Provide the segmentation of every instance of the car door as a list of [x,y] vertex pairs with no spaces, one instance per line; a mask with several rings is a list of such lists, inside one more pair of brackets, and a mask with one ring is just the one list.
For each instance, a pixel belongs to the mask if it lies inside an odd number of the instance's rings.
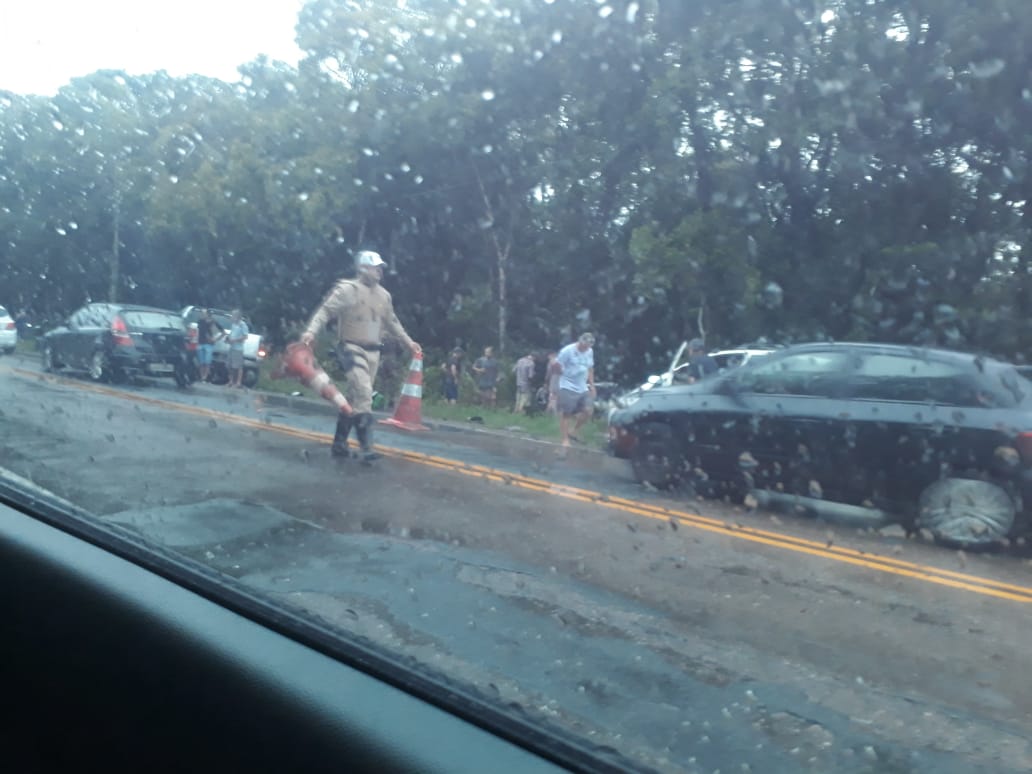
[[80,335],[80,328],[85,318],[86,307],[82,307],[71,314],[62,326],[49,333],[47,337],[47,344],[50,348],[54,362],[60,366],[72,368],[80,368],[78,353],[78,339]]
[[82,308],[76,315],[74,334],[70,337],[69,350],[69,364],[78,370],[88,370],[94,352],[98,347],[103,345],[103,337],[109,327],[107,305],[94,303]]
[[868,353],[859,359],[849,388],[858,420],[857,459],[863,463],[866,491],[855,495],[870,499],[875,505],[897,511],[911,507],[926,486],[943,477],[977,475],[985,472],[1000,438],[987,417],[995,407],[981,399],[975,365],[916,351],[912,353]]
[[723,430],[733,435],[728,446],[737,453],[736,463],[747,476],[747,482],[759,488],[818,497],[833,493],[835,486],[834,467],[828,463],[828,452],[843,434],[843,398],[849,359],[845,352],[832,350],[808,350],[745,365],[727,375],[723,391],[731,393],[738,405],[737,417],[724,423]]

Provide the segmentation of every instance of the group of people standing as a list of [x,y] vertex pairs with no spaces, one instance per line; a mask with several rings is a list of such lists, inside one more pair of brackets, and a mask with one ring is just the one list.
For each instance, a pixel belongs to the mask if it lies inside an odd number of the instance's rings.
[[249,329],[239,309],[233,310],[231,314],[231,325],[228,331],[223,329],[214,318],[211,309],[204,309],[197,323],[197,355],[198,377],[201,382],[211,382],[210,372],[212,364],[215,344],[224,339],[229,346],[226,365],[228,377],[228,387],[243,388],[244,344],[249,334]]
[[[576,434],[593,413],[595,393],[593,348],[594,336],[590,333],[584,333],[574,342],[557,351],[548,353],[543,386],[535,388],[537,365],[533,353],[527,352],[517,360],[513,368],[516,390],[513,412],[519,414],[526,412],[538,396],[548,412],[559,416],[563,446],[580,441]],[[487,346],[471,367],[479,404],[494,408],[497,402],[497,389],[501,368],[492,347]],[[449,355],[443,367],[443,392],[445,400],[451,404],[457,403],[463,370],[463,350],[457,346]]]

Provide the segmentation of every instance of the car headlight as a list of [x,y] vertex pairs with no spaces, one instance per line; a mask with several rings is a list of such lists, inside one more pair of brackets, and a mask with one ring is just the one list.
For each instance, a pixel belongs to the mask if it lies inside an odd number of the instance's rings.
[[614,398],[611,402],[611,406],[607,412],[607,424],[611,422],[616,413],[623,411],[629,408],[643,396],[636,390]]

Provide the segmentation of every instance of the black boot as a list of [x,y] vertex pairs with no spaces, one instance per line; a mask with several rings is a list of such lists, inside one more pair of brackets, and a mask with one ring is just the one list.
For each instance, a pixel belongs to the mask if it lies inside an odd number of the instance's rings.
[[350,456],[350,452],[348,446],[348,438],[354,420],[350,415],[342,413],[338,416],[333,442],[331,448],[331,453],[333,457],[346,458]]
[[372,439],[372,433],[373,415],[370,413],[357,414],[355,420],[356,434],[360,443],[361,451],[361,459],[364,464],[369,464],[373,461],[379,459],[382,455],[373,450]]

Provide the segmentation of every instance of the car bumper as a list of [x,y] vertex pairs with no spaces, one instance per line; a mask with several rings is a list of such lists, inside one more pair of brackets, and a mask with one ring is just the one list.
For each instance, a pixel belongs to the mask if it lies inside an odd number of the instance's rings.
[[633,449],[637,443],[637,437],[622,426],[611,424],[608,429],[608,436],[607,449],[610,454],[615,457],[625,459],[630,457]]
[[177,367],[184,363],[184,358],[173,356],[147,355],[139,355],[133,356],[116,354],[111,356],[111,362],[114,367],[129,375],[136,375],[158,377],[174,377]]
[[17,342],[17,330],[0,330],[0,348],[10,348],[16,346]]

